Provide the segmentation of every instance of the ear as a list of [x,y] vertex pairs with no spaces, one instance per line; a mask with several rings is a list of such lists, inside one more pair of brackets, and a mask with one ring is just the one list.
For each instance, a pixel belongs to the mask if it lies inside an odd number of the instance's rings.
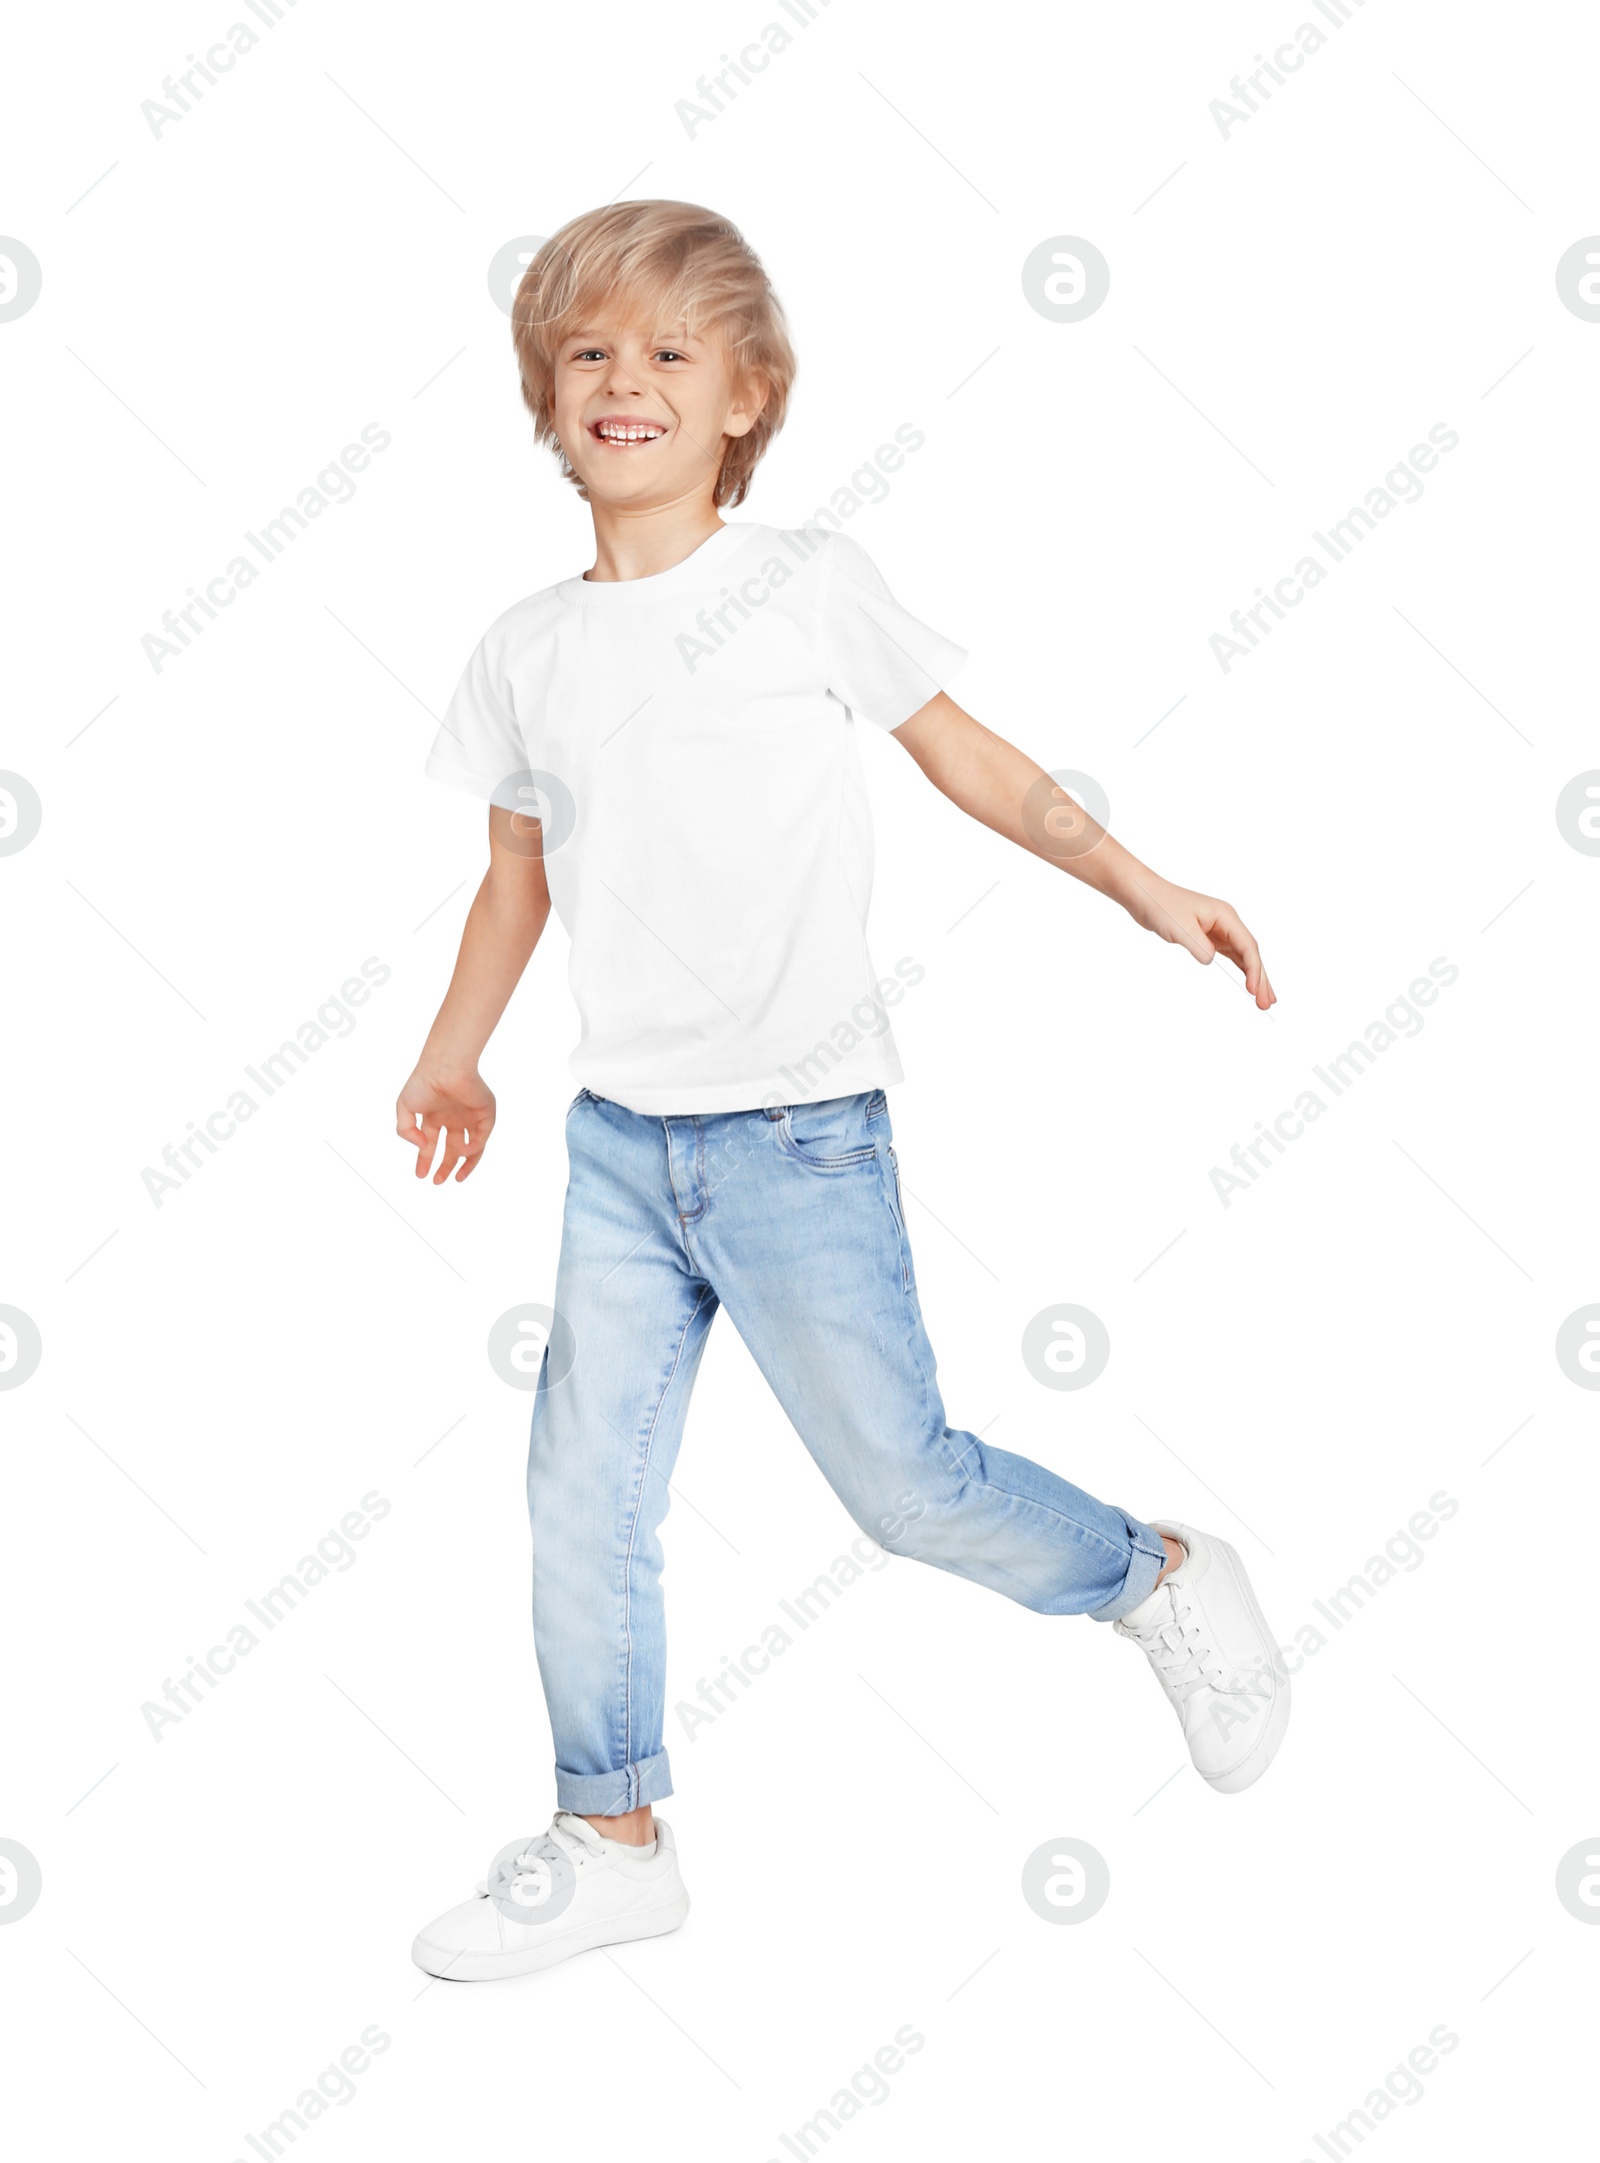
[[723,425],[723,433],[731,437],[742,437],[753,428],[768,400],[771,385],[759,371],[752,371],[735,383],[732,403]]

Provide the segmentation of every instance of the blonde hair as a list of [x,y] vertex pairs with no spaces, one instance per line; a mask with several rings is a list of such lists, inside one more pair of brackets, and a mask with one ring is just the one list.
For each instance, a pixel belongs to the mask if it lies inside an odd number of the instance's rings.
[[729,440],[713,492],[716,506],[738,506],[748,491],[757,465],[782,425],[797,366],[781,305],[757,256],[730,220],[702,206],[669,200],[623,202],[581,214],[542,243],[518,286],[512,309],[512,334],[520,371],[523,400],[533,415],[536,441],[555,450],[565,476],[587,497],[554,432],[553,389],[557,354],[567,332],[600,308],[652,314],[659,329],[683,325],[688,334],[719,334],[731,355],[736,381],[765,387],[765,403],[748,433]]

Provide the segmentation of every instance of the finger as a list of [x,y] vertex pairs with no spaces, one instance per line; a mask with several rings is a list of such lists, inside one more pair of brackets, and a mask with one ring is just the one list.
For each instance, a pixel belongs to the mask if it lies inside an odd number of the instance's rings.
[[441,1129],[429,1115],[423,1114],[414,1175],[419,1179],[427,1178]]
[[1257,942],[1237,914],[1225,905],[1219,904],[1211,929],[1217,944],[1241,970],[1247,991],[1261,1010],[1265,1011],[1275,1004],[1277,996],[1268,979]]
[[1180,945],[1199,963],[1208,966],[1215,956],[1216,946],[1197,922],[1181,919],[1167,915],[1166,920],[1166,935],[1172,942]]
[[1259,966],[1259,954],[1252,936],[1234,911],[1224,903],[1212,903],[1205,923],[1217,947],[1246,975],[1249,989],[1254,990],[1254,983],[1248,981]]
[[467,1144],[465,1158],[456,1176],[458,1183],[468,1177],[481,1159],[495,1124],[495,1109],[492,1100],[482,1111],[470,1117],[467,1133]]
[[1209,965],[1218,949],[1212,938],[1207,935],[1206,929],[1198,920],[1173,917],[1169,915],[1167,919],[1170,937],[1203,965]]
[[470,1161],[474,1153],[473,1139],[468,1129],[463,1126],[449,1129],[446,1148],[442,1153],[435,1183],[442,1184],[453,1176],[460,1177],[460,1166]]
[[1253,936],[1238,918],[1230,912],[1225,929],[1232,955],[1243,972],[1247,988],[1253,995],[1257,992],[1262,973],[1261,957],[1258,945]]
[[465,1130],[459,1128],[453,1129],[447,1126],[441,1129],[441,1148],[437,1167],[433,1177],[433,1184],[442,1184],[448,1179],[465,1147]]
[[1276,994],[1271,985],[1256,941],[1245,926],[1235,918],[1237,953],[1236,957],[1244,975],[1246,988],[1262,1011],[1268,1010],[1276,1001]]

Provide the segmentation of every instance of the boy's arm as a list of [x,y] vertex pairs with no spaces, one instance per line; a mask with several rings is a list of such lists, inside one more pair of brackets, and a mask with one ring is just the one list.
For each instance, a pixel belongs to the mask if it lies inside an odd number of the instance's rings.
[[1208,964],[1218,951],[1237,965],[1258,1008],[1266,1010],[1276,1002],[1254,938],[1228,903],[1173,885],[1142,864],[1085,812],[1032,758],[987,729],[942,692],[892,732],[936,787],[977,821],[1121,904],[1141,926],[1187,949],[1197,960]]
[[458,1182],[469,1175],[481,1157],[495,1119],[495,1098],[477,1072],[477,1063],[522,974],[547,921],[550,905],[538,820],[491,805],[489,813],[490,865],[467,917],[451,982],[418,1061],[397,1102],[397,1132],[417,1149],[416,1177],[427,1178],[441,1135],[444,1143],[432,1183],[441,1184],[455,1169]]

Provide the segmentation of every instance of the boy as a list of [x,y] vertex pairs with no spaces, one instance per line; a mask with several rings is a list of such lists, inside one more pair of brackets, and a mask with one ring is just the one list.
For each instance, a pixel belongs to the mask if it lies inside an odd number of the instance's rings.
[[594,518],[595,565],[503,613],[471,656],[428,761],[428,772],[489,800],[490,867],[471,909],[449,991],[396,1110],[420,1178],[466,1178],[480,1161],[496,1111],[476,1064],[555,906],[571,935],[570,980],[581,1015],[553,1339],[539,1371],[528,1464],[535,1648],[555,1742],[557,1811],[548,1832],[502,1849],[477,1893],[420,1933],[412,1957],[431,1974],[475,1981],[528,1973],[591,1947],[673,1930],[688,1910],[671,1831],[652,1806],[672,1791],[665,1748],[661,1525],[693,1377],[720,1303],[856,1524],[888,1548],[982,1583],[1043,1614],[1090,1613],[1142,1647],[1179,1716],[1197,1770],[1221,1793],[1251,1785],[1283,1739],[1290,1688],[1240,1559],[1225,1541],[1170,1521],[1144,1522],[946,1423],[916,1292],[885,1089],[902,1078],[885,1011],[901,987],[875,975],[864,943],[872,838],[852,715],[891,731],[934,785],[975,819],[1121,903],[1140,924],[1208,963],[1217,952],[1238,966],[1259,1010],[1275,1003],[1255,942],[1229,905],[1166,883],[1127,853],[1025,755],[979,725],[944,693],[965,652],[899,608],[864,552],[843,534],[723,523],[783,420],[795,368],[782,313],[756,257],[726,219],[681,202],[626,202],[575,219],[541,247],[518,288],[512,327],[526,404]]

